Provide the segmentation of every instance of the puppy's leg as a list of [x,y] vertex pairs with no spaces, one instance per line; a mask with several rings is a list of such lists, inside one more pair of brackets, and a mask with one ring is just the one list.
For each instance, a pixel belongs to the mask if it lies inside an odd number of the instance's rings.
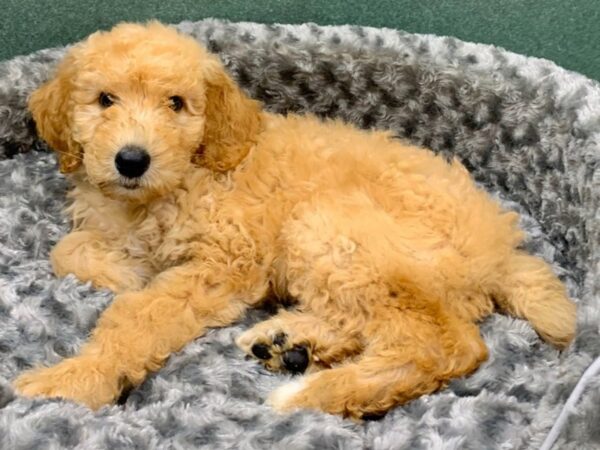
[[277,409],[283,411],[296,408],[310,408],[357,418],[381,413],[395,405],[440,388],[450,379],[473,371],[487,354],[477,327],[442,304],[445,292],[445,280],[438,267],[460,260],[445,238],[419,221],[393,217],[361,192],[327,198],[323,193],[311,204],[306,204],[286,226],[283,235],[287,257],[281,267],[291,296],[297,299],[301,308],[307,309],[336,327],[361,333],[365,347],[360,359],[306,376],[275,391],[269,401]]
[[26,396],[61,397],[83,403],[92,408],[97,408],[117,399],[124,387],[137,385],[143,381],[149,371],[156,371],[171,353],[179,350],[191,340],[201,335],[207,328],[228,325],[242,314],[248,304],[264,295],[266,285],[259,271],[249,271],[238,277],[228,272],[228,267],[207,266],[201,262],[191,263],[173,268],[161,274],[145,290],[118,295],[99,320],[90,340],[82,349],[79,355],[65,360],[53,367],[32,370],[18,377],[14,384],[18,392]]
[[549,265],[539,258],[517,251],[506,263],[506,275],[502,285],[498,289],[495,298],[500,308],[517,317],[529,320],[536,331],[547,341],[560,348],[566,347],[574,337],[576,325],[576,306],[567,296],[564,286],[552,271]]
[[108,243],[100,234],[90,231],[76,231],[67,235],[55,246],[50,255],[53,268],[56,275],[61,277],[71,273],[83,281],[91,281],[95,287],[105,287],[117,293],[122,292],[139,290],[144,286],[151,274],[151,270],[140,260],[134,260],[113,244]]
[[372,329],[367,337],[373,344],[366,349],[362,357],[357,361],[309,375],[276,389],[267,400],[278,411],[288,411],[300,408],[319,410],[348,417],[367,420],[380,417],[393,407],[402,404],[422,395],[431,393],[443,387],[450,379],[468,374],[475,370],[487,356],[487,350],[480,336],[477,326],[444,313],[437,304],[434,308],[419,301],[419,308],[397,312],[390,310],[389,316],[394,322],[378,321],[378,329]]
[[296,311],[292,312],[282,310],[271,319],[259,323],[241,335],[236,341],[239,347],[249,355],[258,358],[268,369],[276,371],[281,370],[297,373],[311,372],[328,367],[349,357],[354,356],[362,351],[363,343],[359,333],[347,333],[340,329],[333,326],[314,314]]

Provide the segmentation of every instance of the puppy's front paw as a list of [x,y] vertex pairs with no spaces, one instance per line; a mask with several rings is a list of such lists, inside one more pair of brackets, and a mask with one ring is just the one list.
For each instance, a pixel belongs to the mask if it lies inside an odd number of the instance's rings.
[[114,248],[97,234],[89,231],[76,231],[67,235],[53,248],[50,257],[54,272],[59,278],[71,273],[84,282],[90,281],[97,288],[107,288],[116,293],[140,290],[145,285],[148,274],[148,268],[144,267],[142,263],[134,264],[119,250]]
[[308,342],[295,338],[291,334],[289,330],[285,330],[277,320],[269,320],[259,324],[242,334],[236,341],[237,345],[246,353],[251,356],[256,358],[269,369],[275,371],[286,371],[292,373],[304,373],[308,369],[312,362],[311,347]]
[[94,359],[81,357],[77,357],[65,360],[55,366],[51,367],[34,369],[24,373],[13,382],[16,392],[27,397],[58,397],[84,404],[91,408],[95,409],[112,402],[118,397],[121,388],[118,378],[105,369]]

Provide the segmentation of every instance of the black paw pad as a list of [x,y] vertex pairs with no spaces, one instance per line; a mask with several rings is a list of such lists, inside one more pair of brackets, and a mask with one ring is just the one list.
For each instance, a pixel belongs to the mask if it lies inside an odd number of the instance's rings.
[[255,357],[256,357],[263,360],[270,359],[272,355],[270,353],[267,345],[263,344],[254,344],[251,349],[251,351]]
[[282,358],[284,366],[289,372],[294,373],[303,373],[308,366],[309,361],[307,348],[298,346],[284,353]]
[[285,333],[281,332],[276,335],[273,340],[273,344],[281,347],[282,346],[286,343],[287,339],[287,335]]

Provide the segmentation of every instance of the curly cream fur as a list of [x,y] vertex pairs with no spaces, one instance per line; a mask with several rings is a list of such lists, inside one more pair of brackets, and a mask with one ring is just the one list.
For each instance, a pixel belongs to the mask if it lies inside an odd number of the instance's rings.
[[[14,383],[23,395],[61,396],[96,408],[114,401],[126,387],[137,385],[176,351],[211,327],[228,325],[271,293],[297,299],[297,312],[284,312],[242,335],[237,343],[246,351],[274,331],[283,330],[294,341],[308,346],[311,358],[310,375],[273,396],[270,403],[278,409],[313,408],[357,418],[384,412],[391,407],[443,387],[451,379],[471,373],[488,355],[476,323],[498,308],[530,321],[543,338],[560,347],[568,345],[575,331],[575,308],[547,264],[518,250],[521,239],[515,214],[504,211],[475,185],[459,162],[448,163],[426,150],[395,141],[387,132],[358,130],[340,122],[295,115],[280,116],[267,113],[236,86],[216,58],[198,46],[194,40],[156,22],[146,25],[122,24],[107,33],[96,33],[70,51],[54,78],[31,95],[30,106],[41,136],[59,153],[60,168],[74,179],[70,210],[74,229],[54,249],[51,256],[56,275],[72,274],[118,293],[80,354],[51,367],[25,372]],[[120,177],[113,164],[118,149],[133,144],[146,147],[152,159],[150,170],[133,185]],[[185,99],[183,111],[170,110],[167,99],[175,94]],[[97,102],[101,92],[111,92],[116,104],[105,109]]]

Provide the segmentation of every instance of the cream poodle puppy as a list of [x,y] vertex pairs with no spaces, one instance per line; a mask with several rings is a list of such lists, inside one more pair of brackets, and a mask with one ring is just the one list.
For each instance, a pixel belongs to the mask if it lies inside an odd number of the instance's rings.
[[74,229],[55,246],[50,257],[57,276],[72,274],[117,293],[79,354],[52,367],[32,369],[15,379],[16,389],[25,396],[63,397],[97,408],[115,401],[124,389],[141,384],[149,372],[158,370],[170,354],[213,327],[227,326],[269,296],[294,298],[295,310],[284,310],[241,335],[237,345],[271,369],[306,374],[273,392],[268,401],[278,412],[307,407],[361,420],[378,416],[394,406],[444,387],[450,379],[470,374],[488,357],[477,323],[497,309],[529,321],[541,337],[560,348],[570,343],[575,331],[575,307],[546,263],[518,249],[522,236],[516,214],[505,211],[474,183],[459,162],[449,163],[429,151],[402,143],[383,131],[362,131],[338,121],[323,121],[311,116],[269,114],[235,85],[218,60],[189,37],[156,22],[145,25],[122,23],[109,32],[98,32],[70,50],[53,78],[32,94],[29,105],[41,136],[58,154],[60,170],[73,180],[69,210]]

